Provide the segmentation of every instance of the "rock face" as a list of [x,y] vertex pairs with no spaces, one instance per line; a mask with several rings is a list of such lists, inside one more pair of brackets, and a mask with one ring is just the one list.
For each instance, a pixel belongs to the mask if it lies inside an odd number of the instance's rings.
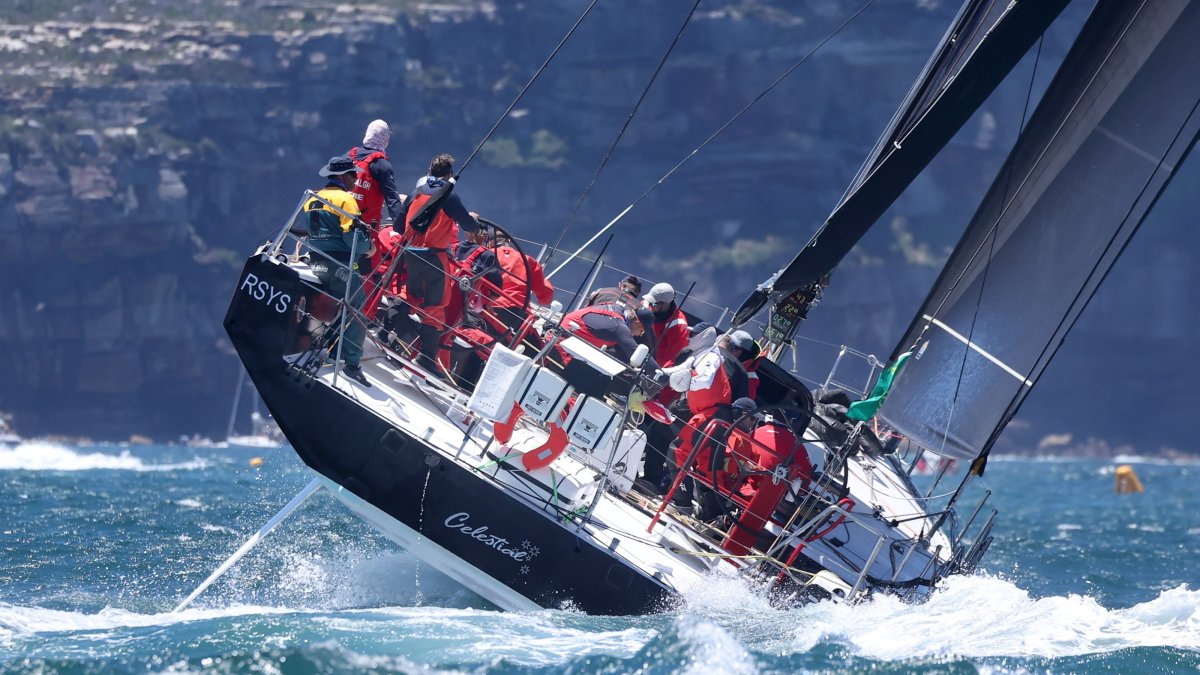
[[[124,438],[135,432],[162,438],[223,434],[239,366],[225,339],[220,322],[243,258],[287,217],[326,159],[357,144],[368,121],[383,117],[395,131],[390,151],[402,191],[423,173],[432,154],[450,151],[462,164],[577,18],[583,4],[567,0],[326,6],[269,2],[187,3],[134,0],[56,11],[19,0],[0,17],[0,219],[0,409],[11,411],[21,432]],[[848,1],[702,3],[591,191],[571,219],[583,193],[692,3],[623,1],[599,4],[470,163],[459,186],[467,205],[528,239],[573,249],[635,199],[857,10]],[[695,281],[689,309],[715,317],[793,255],[827,215],[940,37],[956,8],[918,0],[882,4],[856,20],[645,199],[618,225],[605,259],[617,267],[684,288]],[[1004,86],[853,254],[811,323],[813,368],[836,341],[885,355],[912,315],[1015,135],[1028,85],[1028,70]],[[1169,222],[1114,273],[1128,282],[1099,296],[1100,314],[1080,327],[1098,345],[1121,344],[1157,354],[1137,367],[1163,371],[1198,326],[1185,290],[1194,285],[1194,253],[1171,239],[1182,228]],[[1046,38],[1044,60],[1059,60],[1080,18],[1076,12]],[[556,280],[566,302],[585,270],[579,265]],[[1080,417],[1069,431],[1086,438],[1095,419]],[[1034,413],[1034,426],[1048,433],[1065,428]],[[1145,447],[1184,442],[1164,431]],[[1113,317],[1135,306],[1136,328]]]

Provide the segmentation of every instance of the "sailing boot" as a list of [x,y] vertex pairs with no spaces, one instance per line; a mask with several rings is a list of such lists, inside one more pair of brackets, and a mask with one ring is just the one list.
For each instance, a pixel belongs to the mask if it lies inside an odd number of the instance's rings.
[[437,359],[441,345],[441,332],[437,326],[422,324],[418,330],[418,336],[420,340],[420,353],[416,363],[435,377],[442,377],[441,369]]

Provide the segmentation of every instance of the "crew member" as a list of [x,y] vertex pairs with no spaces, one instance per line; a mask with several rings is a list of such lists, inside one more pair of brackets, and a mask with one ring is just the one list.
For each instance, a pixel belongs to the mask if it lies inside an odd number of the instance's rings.
[[[577,337],[595,346],[609,349],[615,358],[627,363],[638,345],[638,338],[644,339],[647,325],[652,322],[652,315],[646,310],[629,311],[621,304],[602,304],[587,306],[567,314],[562,318],[561,325]],[[645,366],[653,372],[659,368],[658,363],[648,354]]]
[[[404,196],[398,193],[393,168],[386,153],[391,136],[390,128],[384,120],[376,119],[368,125],[361,145],[350,149],[347,155],[354,163],[358,171],[352,192],[358,202],[362,221],[367,225],[375,248],[370,267],[373,273],[368,280],[367,288],[368,301],[363,313],[373,319],[382,295],[380,287],[388,288],[393,285],[395,266],[391,264],[395,254],[389,244],[396,236],[393,225],[384,223],[383,210],[385,205],[388,213],[387,221],[394,221],[399,214]],[[382,278],[391,271],[391,278]]]
[[534,349],[540,349],[542,345],[541,338],[529,324],[534,317],[524,305],[528,294],[540,305],[549,305],[553,300],[554,288],[546,278],[541,264],[532,257],[507,244],[499,244],[495,250],[497,262],[503,270],[503,282],[500,296],[495,300],[496,316],[513,332],[515,337],[522,337],[522,341]]
[[639,306],[638,299],[642,285],[640,280],[633,276],[628,276],[620,281],[616,287],[606,287],[595,290],[585,300],[584,305],[595,305],[620,303],[634,310]]
[[421,342],[419,364],[433,374],[438,375],[437,359],[442,332],[445,328],[445,309],[450,296],[451,269],[447,251],[450,245],[458,240],[458,227],[467,232],[476,232],[481,228],[473,213],[468,211],[453,189],[452,173],[454,158],[448,154],[440,154],[432,159],[428,175],[422,178],[402,206],[405,242],[404,259],[407,275],[405,291],[408,302],[418,314],[421,324],[418,333]]
[[794,481],[798,479],[806,483],[811,480],[813,471],[807,452],[791,428],[768,414],[753,430],[748,443],[743,439],[735,453],[741,460],[748,453],[753,466],[746,466],[753,471],[741,487],[740,495],[746,502],[741,515],[724,543],[726,549],[737,555],[745,555],[764,532],[768,521]]
[[674,365],[679,354],[688,345],[689,339],[688,323],[686,317],[676,304],[676,294],[674,288],[668,283],[659,283],[654,285],[644,297],[647,307],[653,312],[654,318],[653,329],[656,339],[655,359],[665,367]]
[[309,247],[324,254],[315,256],[312,262],[312,270],[333,297],[341,301],[346,295],[349,284],[349,304],[353,311],[348,312],[348,324],[343,327],[341,353],[346,365],[342,372],[348,377],[367,387],[371,386],[363,374],[360,365],[365,332],[361,318],[354,316],[366,300],[361,278],[373,249],[360,220],[358,203],[351,192],[358,169],[349,157],[339,156],[330,159],[318,174],[328,179],[325,187],[306,203],[304,209],[309,215]]
[[393,168],[389,161],[386,152],[391,136],[390,128],[384,120],[376,119],[367,126],[361,146],[356,146],[349,151],[348,156],[354,163],[358,171],[353,190],[354,196],[358,201],[363,222],[373,229],[378,229],[382,220],[382,209],[386,205],[390,220],[395,221],[400,214],[403,197],[397,190]]
[[[692,361],[691,376],[687,392],[687,403],[692,416],[681,431],[674,455],[676,469],[685,467],[694,447],[698,447],[697,455],[689,468],[709,479],[724,465],[724,457],[718,444],[724,443],[724,436],[734,419],[732,402],[747,396],[747,377],[741,361],[754,342],[749,333],[739,330],[719,337],[713,346],[696,354]],[[711,513],[711,494],[698,486],[695,494],[706,513],[700,517],[707,518],[720,514]]]

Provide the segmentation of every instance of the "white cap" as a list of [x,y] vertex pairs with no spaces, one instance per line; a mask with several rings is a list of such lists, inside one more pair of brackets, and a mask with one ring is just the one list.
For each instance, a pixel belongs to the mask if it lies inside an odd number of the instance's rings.
[[754,342],[753,337],[747,332],[743,330],[737,330],[730,334],[730,343],[733,347],[745,350],[749,350],[753,348]]
[[675,289],[668,283],[662,282],[654,285],[644,297],[647,302],[651,304],[662,302],[672,302],[675,298]]

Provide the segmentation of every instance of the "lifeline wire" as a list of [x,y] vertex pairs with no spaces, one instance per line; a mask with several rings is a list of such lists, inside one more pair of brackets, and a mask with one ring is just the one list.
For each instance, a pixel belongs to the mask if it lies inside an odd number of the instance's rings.
[[789,68],[764,90],[673,167],[654,184],[638,197],[573,253],[561,264],[545,277],[549,279],[564,268],[572,260],[620,220],[646,197],[660,186],[680,168],[697,154],[776,87],[794,71],[870,7],[876,0],[868,0],[860,9],[824,38],[811,50]]
[[701,0],[696,0],[644,88],[625,121],[600,163],[586,188],[579,198],[573,210],[569,216],[551,250],[549,262],[578,213],[583,203],[594,186],[599,176],[603,171],[619,143],[676,46],[683,32],[691,20]]
[[491,128],[460,167],[455,176],[456,180],[460,176],[466,167],[486,143],[523,97],[532,84],[538,79],[597,3],[597,0],[592,1],[537,71]]

